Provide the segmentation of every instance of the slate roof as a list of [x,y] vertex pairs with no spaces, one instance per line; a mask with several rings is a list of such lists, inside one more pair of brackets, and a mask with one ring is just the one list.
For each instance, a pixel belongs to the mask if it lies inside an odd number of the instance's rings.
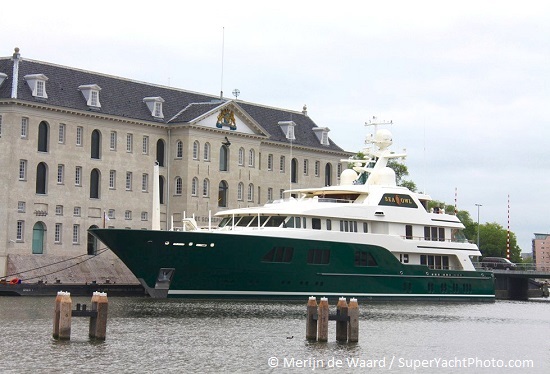
[[[47,63],[22,58],[19,63],[19,74],[17,100],[39,103],[81,111],[90,111],[142,121],[158,122],[166,125],[187,123],[222,104],[219,97],[158,85]],[[252,118],[270,134],[269,141],[290,143],[278,125],[279,121],[295,121],[295,139],[292,144],[334,151],[345,152],[330,140],[328,146],[321,145],[312,128],[318,127],[311,118],[300,112],[274,108],[238,100],[237,104]],[[8,76],[0,87],[0,100],[10,98],[13,75],[13,57],[0,58],[0,71]],[[46,86],[47,99],[34,97],[24,77],[29,74],[44,74],[48,79]],[[101,108],[90,110],[78,86],[96,84],[102,88],[99,97]],[[155,119],[143,101],[144,97],[162,97],[165,101],[163,105],[164,119]]]

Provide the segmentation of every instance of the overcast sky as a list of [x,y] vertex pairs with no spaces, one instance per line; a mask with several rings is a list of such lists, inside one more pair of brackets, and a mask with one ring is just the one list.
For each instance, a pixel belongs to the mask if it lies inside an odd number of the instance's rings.
[[480,222],[497,222],[506,228],[508,224],[508,194],[510,198],[511,231],[515,232],[523,252],[530,252],[533,233],[550,233],[550,161],[550,2],[546,1],[303,1],[174,1],[132,2],[95,0],[91,3],[71,1],[18,1],[2,2],[0,29],[0,56],[11,56],[14,47],[20,47],[22,57],[215,95],[223,88],[226,98],[238,87],[241,100],[298,111],[306,104],[310,115],[317,125],[330,127],[330,138],[347,151],[361,151],[366,130],[364,123],[374,116],[395,123],[391,128],[398,151],[405,147],[409,155],[406,161],[411,179],[434,199],[453,204],[458,189],[458,209],[468,211],[476,222],[479,203]]

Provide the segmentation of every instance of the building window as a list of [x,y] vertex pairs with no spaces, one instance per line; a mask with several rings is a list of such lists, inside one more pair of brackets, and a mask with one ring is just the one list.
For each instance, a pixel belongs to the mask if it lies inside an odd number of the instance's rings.
[[39,194],[46,194],[47,180],[47,166],[45,163],[41,162],[37,165],[36,180],[36,193]]
[[20,160],[19,163],[19,180],[21,181],[25,181],[27,178],[27,160]]
[[132,218],[132,212],[130,210],[126,210],[125,213],[125,220],[131,220]]
[[81,215],[81,207],[74,207],[73,212],[73,216],[76,217],[80,217]]
[[250,167],[254,167],[255,165],[255,153],[253,149],[250,149],[249,152],[249,161],[248,166]]
[[25,138],[25,140],[28,136],[28,127],[29,119],[26,117],[22,117],[21,122],[21,138]]
[[163,139],[159,139],[156,144],[156,162],[157,160],[159,166],[162,167],[166,166],[165,165],[165,143]]
[[23,201],[18,201],[18,212],[21,213],[25,213],[26,209],[26,203]]
[[90,106],[99,107],[99,92],[95,90],[91,90]]
[[268,202],[271,201],[273,201],[273,188],[269,187],[267,191],[267,198]]
[[111,189],[115,189],[116,187],[116,171],[114,170],[110,170],[109,177],[109,188]]
[[80,225],[76,224],[73,225],[72,243],[75,244],[79,244],[80,242]]
[[250,202],[252,202],[254,198],[254,188],[253,184],[249,184],[248,189],[247,200]]
[[283,173],[285,172],[285,156],[281,156],[280,159],[280,172]]
[[227,181],[223,180],[219,183],[218,196],[218,207],[227,207],[228,199],[227,200],[228,192],[228,186]]
[[319,177],[320,173],[320,163],[321,162],[317,161],[315,163],[314,169],[314,173],[316,177]]
[[76,129],[76,145],[78,146],[82,146],[83,134],[83,127],[79,126]]
[[100,173],[98,169],[94,168],[91,172],[90,177],[90,198],[94,198],[97,199],[99,198],[100,190]]
[[229,159],[229,149],[226,145],[222,145],[220,149],[220,171],[228,171]]
[[273,155],[271,154],[268,155],[267,168],[270,171],[274,170],[273,169]]
[[238,185],[237,192],[237,198],[240,202],[241,201],[243,200],[244,192],[244,185],[241,181]]
[[127,172],[126,175],[126,182],[125,186],[127,191],[131,191],[132,189],[132,172]]
[[162,112],[162,103],[160,102],[155,102],[154,107],[154,112],[153,116],[158,118],[162,118],[163,117]]
[[178,140],[176,144],[176,158],[181,159],[183,156],[183,142],[179,140]]
[[117,140],[117,132],[115,131],[111,131],[110,136],[110,150],[116,150]]
[[142,153],[144,154],[148,154],[149,152],[149,137],[147,136],[143,136],[142,145]]
[[327,163],[325,167],[325,186],[331,186],[332,184],[332,165],[329,163]]
[[204,144],[204,155],[203,160],[206,161],[210,161],[210,145],[208,142]]
[[204,179],[203,182],[203,197],[208,197],[209,195],[209,181],[208,179]]
[[279,198],[282,199],[284,198],[284,189],[280,189],[279,194]]
[[194,141],[193,146],[193,151],[192,156],[193,160],[198,160],[199,158],[199,156],[200,146],[198,141]]
[[305,159],[303,163],[303,172],[305,176],[307,176],[309,172],[309,164],[307,159]]
[[0,115],[0,138],[2,134],[2,115]]
[[75,186],[82,186],[82,168],[81,166],[77,166],[75,169]]
[[59,124],[58,141],[59,144],[63,144],[65,143],[66,125],[64,124]]
[[32,91],[32,96],[37,97],[44,98],[48,98],[46,91],[46,84],[45,84],[48,79],[44,74],[31,74],[23,76],[27,82]]
[[19,220],[17,221],[16,234],[16,240],[19,241],[23,241],[24,235],[24,222],[23,220]]
[[141,221],[147,221],[148,219],[148,212],[141,212]]
[[298,163],[297,159],[293,158],[292,160],[291,158],[291,182],[293,183],[297,183],[298,167]]
[[58,216],[62,216],[63,214],[63,206],[61,205],[56,205],[55,210],[55,214]]
[[94,159],[100,159],[101,143],[101,133],[97,130],[93,130],[91,136],[91,158]]
[[244,148],[239,148],[238,159],[238,165],[240,166],[244,166]]
[[161,119],[164,118],[163,113],[162,104],[165,100],[160,97],[144,97],[143,101],[147,106],[153,117]]
[[147,192],[148,190],[148,174],[144,173],[143,175],[142,173],[142,192]]
[[129,153],[133,152],[133,134],[127,134],[126,141],[126,151]]
[[64,182],[64,165],[60,164],[58,165],[57,174],[57,184],[63,184]]
[[198,178],[194,177],[192,180],[191,193],[192,196],[197,196],[198,182]]
[[38,134],[38,151],[41,152],[48,152],[49,134],[49,128],[47,123],[43,121],[39,123]]
[[182,194],[182,190],[183,186],[182,179],[181,177],[176,177],[175,182],[175,193],[176,195],[180,195]]
[[107,215],[109,219],[114,219],[116,218],[115,209],[109,209]]
[[57,244],[61,243],[62,239],[62,224],[60,223],[56,223],[55,226],[54,239],[54,243],[58,243]]

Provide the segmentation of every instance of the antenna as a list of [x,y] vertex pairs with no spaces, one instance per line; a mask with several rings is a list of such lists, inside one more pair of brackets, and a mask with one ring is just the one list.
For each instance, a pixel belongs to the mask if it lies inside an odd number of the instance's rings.
[[224,27],[222,27],[222,47],[221,72],[221,76],[220,95],[220,99],[223,100],[223,81],[224,63]]

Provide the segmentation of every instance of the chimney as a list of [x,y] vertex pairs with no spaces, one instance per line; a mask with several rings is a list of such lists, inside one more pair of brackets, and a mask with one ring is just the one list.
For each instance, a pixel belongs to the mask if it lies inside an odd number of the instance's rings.
[[11,98],[17,99],[18,82],[18,74],[20,58],[19,48],[17,46],[14,50],[14,53],[12,58],[13,62],[14,60],[13,69],[12,87]]

